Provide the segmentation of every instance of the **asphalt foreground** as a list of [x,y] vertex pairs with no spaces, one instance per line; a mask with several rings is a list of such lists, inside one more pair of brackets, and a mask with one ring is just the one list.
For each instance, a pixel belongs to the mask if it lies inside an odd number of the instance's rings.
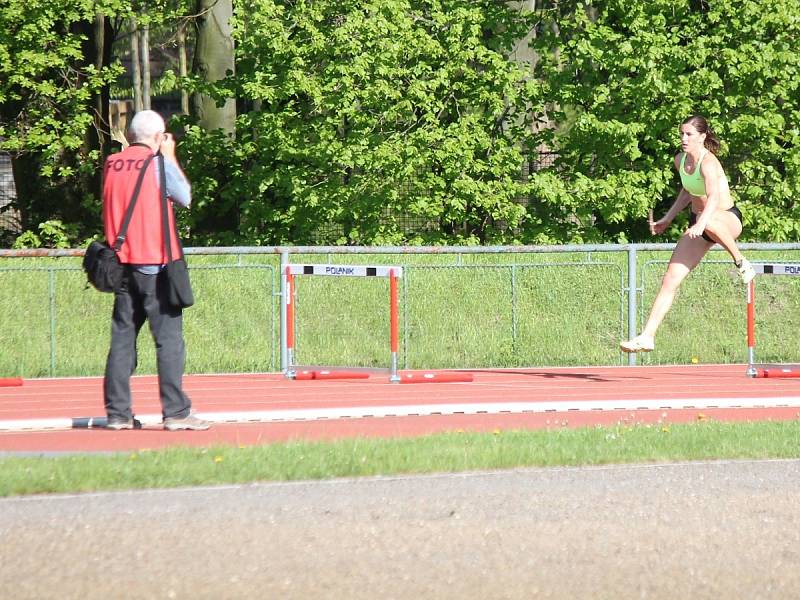
[[10,498],[0,500],[0,595],[4,598],[158,598],[399,599],[591,598],[794,599],[800,597],[800,459],[559,468],[416,476]]

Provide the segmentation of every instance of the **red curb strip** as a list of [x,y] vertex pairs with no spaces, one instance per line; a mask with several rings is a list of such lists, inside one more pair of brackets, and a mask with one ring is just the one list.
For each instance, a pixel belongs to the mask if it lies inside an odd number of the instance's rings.
[[22,386],[23,382],[22,378],[17,377],[15,378],[0,378],[0,387],[5,387]]

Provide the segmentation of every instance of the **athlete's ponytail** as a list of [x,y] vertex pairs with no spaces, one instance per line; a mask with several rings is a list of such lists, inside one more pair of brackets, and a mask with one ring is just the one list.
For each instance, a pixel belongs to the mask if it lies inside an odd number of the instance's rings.
[[703,116],[695,115],[688,118],[681,125],[692,125],[699,133],[706,134],[704,145],[704,147],[716,155],[719,151],[720,147],[720,141],[716,134],[712,129],[707,120]]

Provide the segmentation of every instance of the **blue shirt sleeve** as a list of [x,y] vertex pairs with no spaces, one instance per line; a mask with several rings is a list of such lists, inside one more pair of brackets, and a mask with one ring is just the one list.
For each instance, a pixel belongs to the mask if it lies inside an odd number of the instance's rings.
[[176,203],[184,207],[189,207],[191,203],[191,187],[185,176],[177,165],[169,160],[165,160],[166,181],[167,195]]
[[[191,202],[191,187],[185,176],[177,165],[170,160],[164,159],[166,182],[166,188],[167,196],[174,202],[185,208],[190,206]],[[156,162],[156,177],[159,177],[159,164]]]
[[[166,187],[167,196],[174,202],[184,207],[189,207],[191,200],[191,187],[188,181],[177,164],[165,158],[164,163],[165,167]],[[133,267],[143,274],[154,275],[158,273],[163,267],[163,265],[148,265],[134,264]],[[156,164],[155,173],[158,182],[160,176],[160,165],[159,161],[154,161]]]

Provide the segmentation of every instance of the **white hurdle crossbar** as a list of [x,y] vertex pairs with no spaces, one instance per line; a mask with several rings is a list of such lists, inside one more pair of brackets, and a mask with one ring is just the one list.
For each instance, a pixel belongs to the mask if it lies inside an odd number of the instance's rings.
[[[756,277],[747,284],[747,328],[748,362],[747,376],[754,377],[770,377],[766,369],[757,369],[755,361],[755,285]],[[754,263],[753,267],[757,275],[775,275],[800,276],[800,264],[782,263]],[[782,369],[780,375],[776,372],[772,376],[790,376],[800,377],[800,370]]]
[[368,266],[325,264],[285,264],[282,270],[282,288],[285,292],[284,302],[286,315],[286,334],[281,336],[282,350],[287,358],[287,363],[284,375],[288,378],[295,379],[297,375],[294,353],[294,277],[301,275],[311,275],[341,277],[385,277],[390,279],[390,298],[389,302],[390,324],[390,351],[391,355],[390,376],[390,381],[394,383],[400,382],[398,371],[399,319],[397,279],[402,278],[403,268],[398,266]]

